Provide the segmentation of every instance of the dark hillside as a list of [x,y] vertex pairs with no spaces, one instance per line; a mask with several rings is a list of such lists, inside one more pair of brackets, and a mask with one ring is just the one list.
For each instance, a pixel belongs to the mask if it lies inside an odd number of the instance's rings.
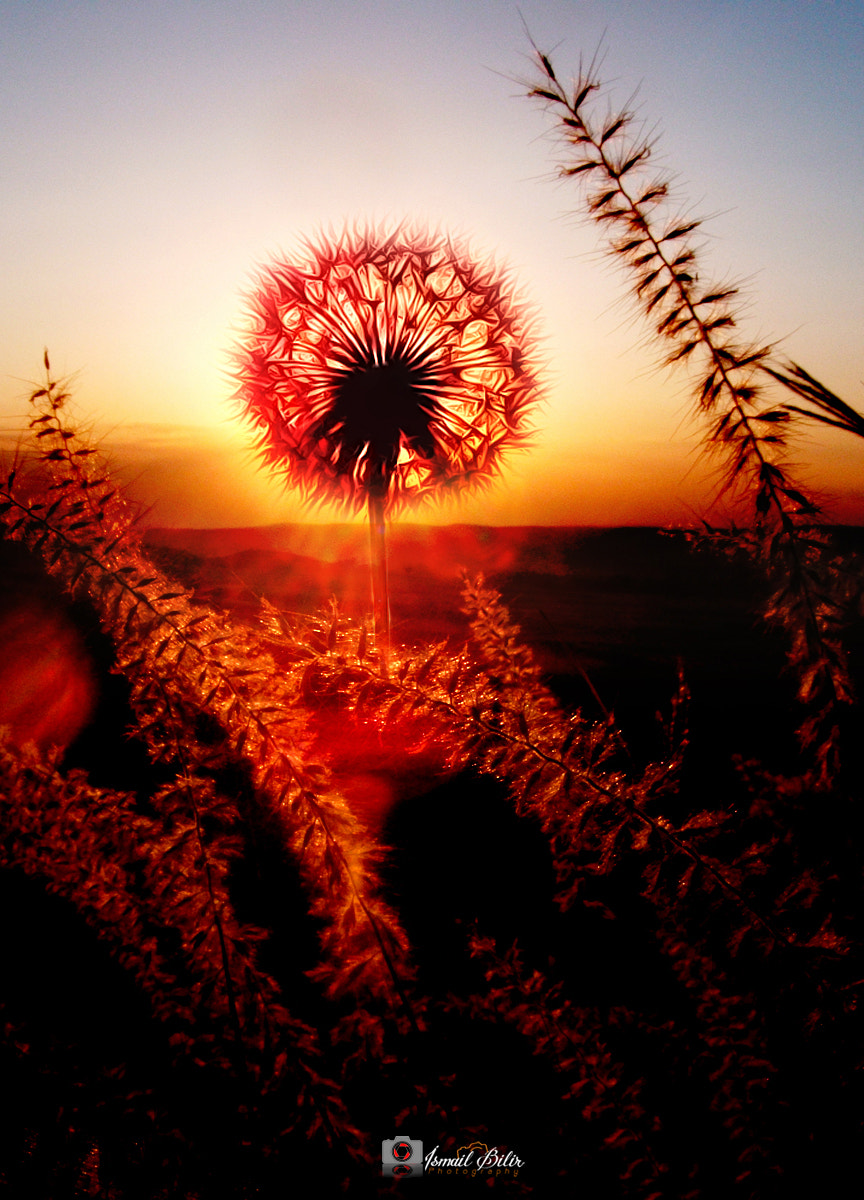
[[[394,636],[408,644],[466,636],[460,596],[460,572],[481,573],[498,590],[561,698],[595,716],[613,709],[629,736],[643,741],[657,709],[665,709],[677,685],[679,663],[693,698],[693,716],[715,750],[776,753],[765,727],[787,755],[790,748],[781,730],[789,724],[791,691],[783,677],[784,654],[781,639],[766,631],[759,615],[766,582],[749,565],[691,549],[683,537],[650,528],[595,529],[540,527],[503,528],[464,526],[434,528],[393,525],[390,568]],[[261,595],[288,612],[315,613],[334,595],[348,615],[361,618],[368,604],[365,530],[361,527],[279,527],[267,529],[215,531],[151,530],[147,537],[162,565],[211,601],[253,618]]]

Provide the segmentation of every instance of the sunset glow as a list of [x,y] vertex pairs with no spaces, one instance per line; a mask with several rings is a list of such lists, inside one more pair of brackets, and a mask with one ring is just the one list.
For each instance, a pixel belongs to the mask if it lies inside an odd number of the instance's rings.
[[[431,510],[421,519],[568,524],[688,521],[711,505],[717,482],[697,457],[703,428],[690,414],[683,379],[661,371],[615,270],[599,261],[597,233],[569,218],[580,202],[569,182],[553,183],[557,157],[543,112],[523,98],[530,50],[517,11],[478,0],[356,6],[223,2],[207,5],[95,7],[56,3],[3,5],[3,125],[7,167],[2,234],[5,286],[0,313],[5,358],[0,386],[1,436],[14,441],[45,344],[59,373],[76,374],[80,411],[93,420],[115,462],[161,524],[256,524],[295,519],[301,509],[246,456],[230,402],[229,356],[252,270],[308,232],[359,220],[409,220],[455,230],[513,269],[539,315],[550,389],[530,467],[518,459],[498,487],[452,512]],[[658,132],[658,153],[678,180],[681,204],[710,216],[706,262],[717,275],[744,280],[752,336],[772,340],[852,404],[861,405],[862,237],[857,200],[862,187],[860,160],[862,19],[859,7],[775,3],[668,4],[529,2],[519,8],[537,44],[553,49],[564,73],[603,42],[603,74],[620,104],[638,87],[637,105]],[[794,453],[839,520],[864,520],[859,460],[843,439],[815,429]]]

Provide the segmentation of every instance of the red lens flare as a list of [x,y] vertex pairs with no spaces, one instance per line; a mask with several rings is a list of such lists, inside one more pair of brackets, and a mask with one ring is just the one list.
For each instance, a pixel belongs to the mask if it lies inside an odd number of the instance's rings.
[[6,726],[13,743],[20,746],[32,740],[43,751],[52,746],[66,748],[87,725],[94,715],[99,692],[95,672],[80,635],[64,615],[31,599],[28,604],[22,604],[0,615],[0,726]]
[[509,277],[495,266],[475,260],[462,243],[399,226],[391,232],[379,228],[347,229],[334,238],[304,242],[296,261],[276,261],[261,270],[248,302],[250,321],[235,354],[236,400],[259,433],[258,445],[268,465],[311,503],[334,503],[344,510],[361,511],[371,496],[384,503],[388,516],[410,505],[466,487],[490,482],[507,452],[524,445],[530,435],[529,414],[540,398],[537,371],[532,362],[535,340],[523,306],[513,297]]

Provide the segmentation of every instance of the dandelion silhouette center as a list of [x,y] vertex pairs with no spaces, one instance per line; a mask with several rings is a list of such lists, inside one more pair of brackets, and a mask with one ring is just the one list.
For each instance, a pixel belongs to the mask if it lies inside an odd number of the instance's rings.
[[260,448],[268,465],[312,501],[332,501],[359,510],[372,493],[384,499],[389,512],[447,490],[491,481],[505,453],[524,444],[529,433],[528,416],[540,393],[531,360],[533,341],[527,320],[502,271],[473,259],[461,244],[399,228],[395,230],[347,230],[334,240],[306,243],[295,261],[276,261],[263,269],[249,298],[250,323],[236,354],[237,398],[243,413],[258,428]]
[[429,390],[430,372],[414,368],[406,361],[395,360],[349,373],[335,389],[333,406],[322,426],[324,435],[337,435],[343,469],[349,471],[367,446],[372,469],[383,483],[396,466],[400,449],[404,446],[426,460],[435,459],[435,440],[430,425],[435,411],[434,399]]

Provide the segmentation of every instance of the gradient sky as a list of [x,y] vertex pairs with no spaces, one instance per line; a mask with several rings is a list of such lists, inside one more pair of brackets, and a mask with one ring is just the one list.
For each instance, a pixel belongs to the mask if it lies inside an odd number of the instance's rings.
[[[296,520],[302,510],[256,469],[228,402],[225,360],[251,271],[306,233],[350,219],[417,219],[459,232],[512,268],[539,316],[551,383],[539,441],[494,491],[425,519],[501,523],[636,524],[687,521],[707,511],[714,489],[682,377],[662,373],[617,271],[599,258],[596,231],[578,222],[579,192],[555,178],[556,147],[543,109],[522,97],[530,50],[521,19],[566,79],[600,46],[614,102],[636,98],[684,203],[709,220],[703,270],[745,282],[745,329],[755,337],[783,340],[783,350],[853,404],[864,407],[864,222],[864,3],[823,0],[520,0],[305,0],[28,0],[0,0],[0,270],[0,433],[8,445],[26,412],[27,381],[38,378],[44,345],[58,373],[76,373],[78,405],[157,524],[224,526]],[[864,521],[861,443],[815,431],[795,449],[805,477],[830,496],[839,519]]]

